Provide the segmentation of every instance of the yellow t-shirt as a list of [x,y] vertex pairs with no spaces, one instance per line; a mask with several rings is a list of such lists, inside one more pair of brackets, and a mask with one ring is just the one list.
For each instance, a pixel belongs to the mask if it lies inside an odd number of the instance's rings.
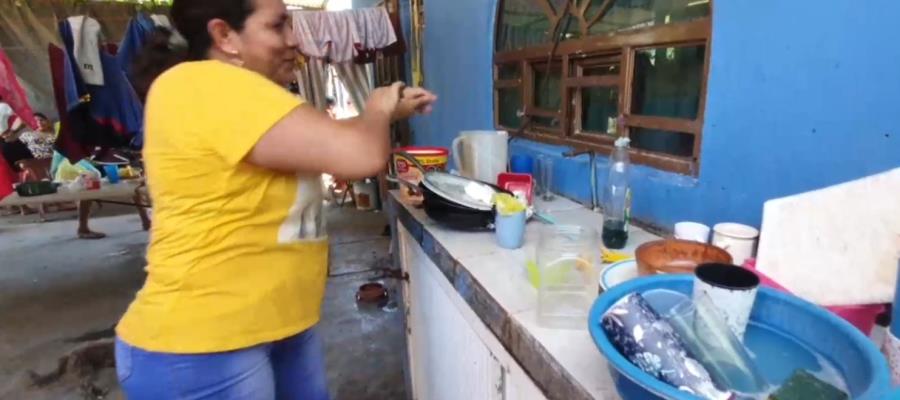
[[303,102],[259,74],[217,61],[181,63],[159,77],[150,91],[146,106],[144,160],[155,215],[147,255],[147,280],[117,327],[117,333],[127,343],[151,351],[178,353],[198,353],[228,351],[286,338],[318,323],[325,285],[329,248],[322,218],[322,195],[319,175],[297,176],[261,168],[242,161],[265,132]]

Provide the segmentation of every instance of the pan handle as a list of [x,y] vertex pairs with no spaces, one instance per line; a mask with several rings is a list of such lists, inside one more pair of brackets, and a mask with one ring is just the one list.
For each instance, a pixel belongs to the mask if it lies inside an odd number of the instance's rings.
[[402,185],[407,187],[411,194],[421,194],[420,188],[415,184],[411,182],[405,180],[396,176],[391,176],[386,176],[386,180]]

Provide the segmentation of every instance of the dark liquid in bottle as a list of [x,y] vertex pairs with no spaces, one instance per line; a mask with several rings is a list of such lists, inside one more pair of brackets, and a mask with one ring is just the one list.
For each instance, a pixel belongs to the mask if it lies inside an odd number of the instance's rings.
[[628,233],[624,221],[605,221],[602,232],[602,240],[605,247],[609,249],[621,249],[625,247],[628,237]]

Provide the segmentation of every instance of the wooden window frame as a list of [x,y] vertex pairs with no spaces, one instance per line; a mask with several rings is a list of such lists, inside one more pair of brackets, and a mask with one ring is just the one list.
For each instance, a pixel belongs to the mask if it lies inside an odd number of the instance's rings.
[[[526,128],[502,126],[499,122],[499,93],[494,89],[495,121],[496,128],[506,130],[519,137],[550,144],[570,146],[580,150],[589,150],[604,154],[611,154],[615,137],[602,133],[580,131],[581,89],[592,87],[618,87],[618,109],[624,123],[624,129],[617,129],[618,136],[629,136],[631,128],[657,129],[694,135],[694,147],[690,158],[631,148],[631,159],[637,163],[682,174],[696,176],[699,170],[711,46],[711,16],[690,21],[636,29],[608,35],[589,36],[561,41],[553,58],[561,61],[561,101],[559,113],[552,113],[533,107],[534,83],[533,64],[545,64],[552,47],[550,43],[509,51],[494,51],[494,88],[520,88],[523,109],[519,113]],[[651,48],[705,46],[697,116],[693,120],[676,118],[632,114],[632,85],[636,51]],[[583,67],[593,61],[619,59],[619,75],[583,76]],[[600,12],[587,22],[583,14],[587,6],[571,9],[573,16],[580,21],[583,33],[613,6],[613,0],[604,0]],[[499,65],[519,63],[520,79],[496,80]],[[533,126],[527,118],[531,116],[560,118],[560,129]],[[547,11],[552,27],[563,17],[552,13],[552,7]],[[503,5],[501,0],[498,6],[501,14]],[[530,0],[543,4],[547,0]]]

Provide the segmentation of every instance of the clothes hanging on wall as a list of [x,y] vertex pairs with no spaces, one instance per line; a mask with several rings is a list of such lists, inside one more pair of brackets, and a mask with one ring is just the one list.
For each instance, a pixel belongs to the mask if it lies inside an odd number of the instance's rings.
[[104,41],[102,36],[100,23],[95,19],[81,15],[66,18],[73,37],[73,45],[70,51],[77,62],[77,66],[85,83],[95,85],[104,85],[104,74],[100,59],[101,45]]
[[382,7],[370,8],[341,11],[295,11],[292,15],[295,34],[298,40],[300,51],[309,57],[327,59],[335,63],[352,61],[358,49],[382,49],[396,42],[397,37],[386,10]]
[[37,129],[37,122],[33,115],[33,111],[28,102],[27,96],[16,75],[11,62],[4,51],[0,48],[0,101],[7,103],[14,113],[27,125],[33,129]]

